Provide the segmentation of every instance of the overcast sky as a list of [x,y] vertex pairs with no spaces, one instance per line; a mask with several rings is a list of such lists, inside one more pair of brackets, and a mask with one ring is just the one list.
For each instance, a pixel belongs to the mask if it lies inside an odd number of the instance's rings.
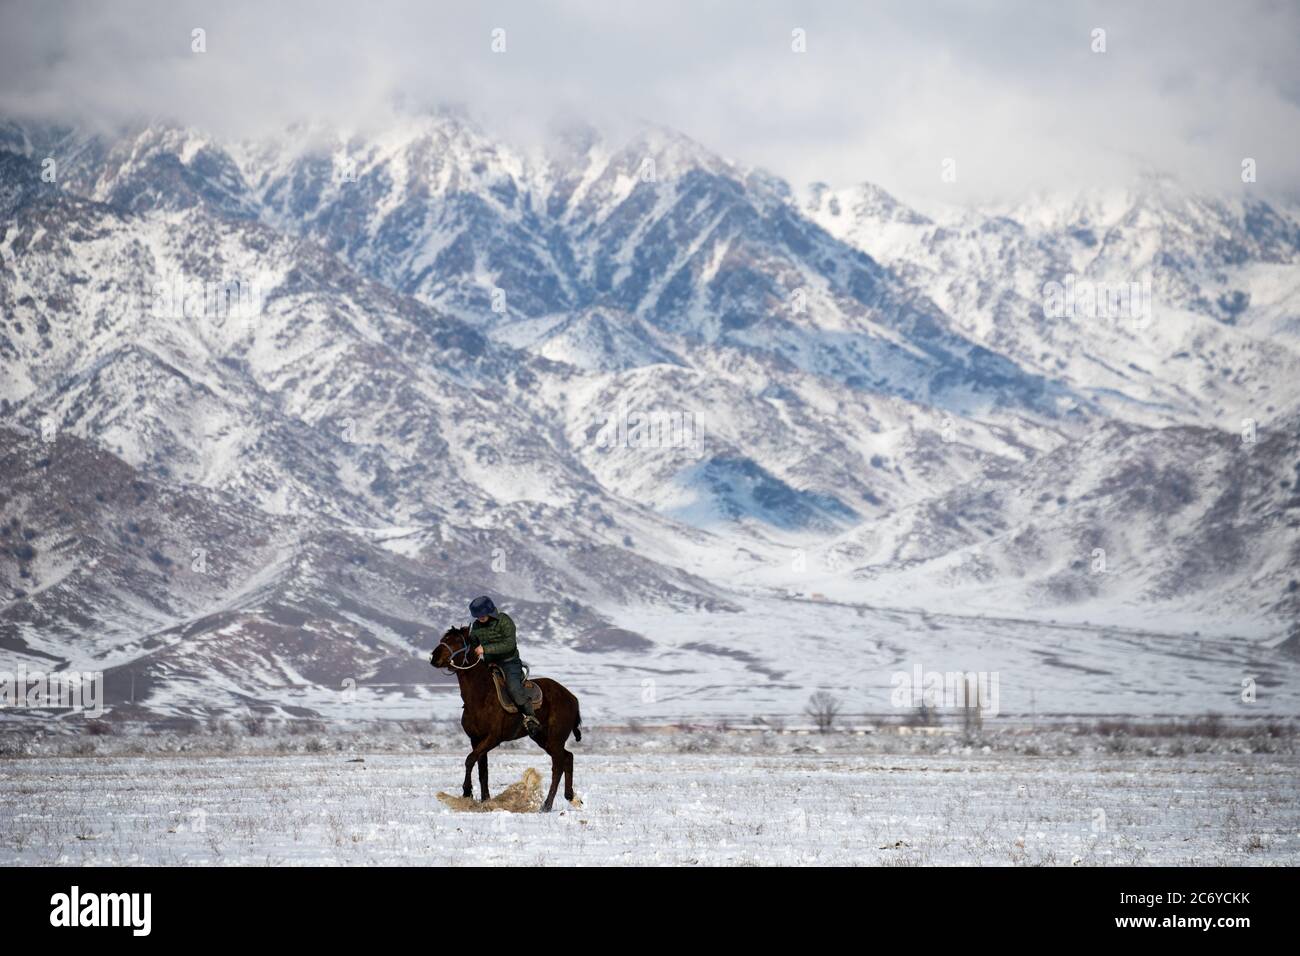
[[[302,117],[352,124],[381,123],[398,95],[414,103],[459,102],[489,128],[525,140],[556,115],[580,116],[605,127],[641,120],[675,127],[731,159],[772,170],[799,185],[818,179],[839,186],[870,179],[910,199],[1016,197],[1033,188],[1122,182],[1144,168],[1169,172],[1199,188],[1239,189],[1242,158],[1257,160],[1260,190],[1300,193],[1300,2],[898,2],[544,2],[389,3],[360,0],[331,3],[150,3],[116,2],[0,4],[0,113],[103,120],[163,117],[230,135],[256,134]],[[191,29],[206,29],[207,53],[191,53]],[[945,157],[956,160],[956,185],[939,177]],[[506,52],[491,52],[493,28],[505,29]],[[1105,29],[1106,53],[1093,53],[1092,30]],[[806,53],[791,50],[794,29],[806,31]]]

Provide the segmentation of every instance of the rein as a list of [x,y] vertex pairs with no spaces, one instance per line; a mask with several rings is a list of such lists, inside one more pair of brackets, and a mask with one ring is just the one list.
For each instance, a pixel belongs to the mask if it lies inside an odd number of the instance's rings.
[[469,670],[481,663],[481,658],[475,657],[472,663],[466,666],[460,666],[455,663],[455,658],[459,655],[464,654],[468,654],[472,647],[468,642],[468,634],[463,645],[459,650],[452,650],[451,646],[446,643],[446,636],[438,642],[449,649],[450,655],[449,666],[456,670],[464,671]]

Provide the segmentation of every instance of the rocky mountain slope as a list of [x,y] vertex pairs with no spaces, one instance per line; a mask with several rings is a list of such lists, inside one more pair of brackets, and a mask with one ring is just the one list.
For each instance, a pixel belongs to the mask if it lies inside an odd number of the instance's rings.
[[[1026,368],[1067,383],[1121,419],[1149,424],[1207,424],[1235,432],[1244,418],[1277,420],[1300,408],[1300,367],[1296,349],[1300,295],[1300,220],[1294,209],[1274,207],[1245,187],[1233,200],[1190,195],[1167,177],[1148,176],[1126,190],[1084,190],[1075,195],[1048,195],[1008,208],[939,211],[935,219],[908,208],[872,184],[837,192],[817,185],[804,196],[803,210],[831,233],[889,265],[955,317],[964,333]],[[1108,300],[1137,287],[1136,306],[1107,315]],[[1081,293],[1064,309],[1066,283]],[[1095,304],[1082,295],[1085,285],[1096,292]]]
[[[773,176],[723,160],[674,132],[652,129],[613,145],[584,128],[563,130],[544,151],[496,143],[461,115],[438,112],[368,135],[305,127],[262,142],[222,143],[193,130],[159,124],[105,135],[38,124],[0,124],[0,524],[10,529],[0,561],[0,642],[17,659],[108,669],[119,703],[173,715],[256,707],[335,713],[343,682],[381,713],[385,693],[423,702],[431,675],[419,654],[480,590],[526,612],[534,641],[601,680],[629,665],[601,651],[663,642],[632,625],[658,613],[747,617],[750,590],[822,591],[840,600],[1100,620],[1264,638],[1284,636],[1295,617],[1297,393],[1297,220],[1293,210],[1188,196],[1162,181],[1128,194],[1044,199],[1012,210],[914,211],[875,187],[797,192]],[[1042,289],[1067,277],[1099,284],[1150,280],[1149,322],[1056,316]],[[1088,572],[1098,547],[1113,573]],[[195,550],[221,558],[191,573]]]

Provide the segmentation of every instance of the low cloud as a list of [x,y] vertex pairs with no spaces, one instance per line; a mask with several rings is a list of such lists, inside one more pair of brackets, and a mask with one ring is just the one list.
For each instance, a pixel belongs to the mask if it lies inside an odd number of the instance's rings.
[[[235,136],[265,133],[302,118],[353,126],[383,125],[400,105],[462,104],[486,126],[520,138],[532,137],[555,115],[580,116],[600,125],[645,121],[675,127],[729,158],[770,169],[800,185],[816,178],[839,186],[870,179],[909,198],[1013,199],[1037,188],[1122,183],[1144,169],[1171,173],[1200,189],[1239,189],[1242,158],[1256,159],[1261,191],[1300,194],[1300,68],[1293,47],[1300,30],[1300,8],[1291,3],[1016,3],[656,3],[496,2],[492,4],[362,3],[13,3],[0,7],[0,113],[106,123],[159,117]],[[191,52],[193,29],[206,31],[206,53]],[[944,159],[955,160],[956,183],[941,180]],[[794,30],[804,30],[806,53],[792,51]],[[493,30],[504,31],[505,52],[492,52]],[[1096,29],[1105,30],[1105,52],[1094,52]]]

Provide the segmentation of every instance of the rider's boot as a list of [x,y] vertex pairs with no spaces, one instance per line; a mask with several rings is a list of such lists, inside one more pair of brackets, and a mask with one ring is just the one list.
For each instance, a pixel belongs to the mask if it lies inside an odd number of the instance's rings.
[[520,706],[521,712],[522,710],[525,729],[529,736],[536,742],[541,742],[541,725],[534,712],[533,706],[529,701]]

